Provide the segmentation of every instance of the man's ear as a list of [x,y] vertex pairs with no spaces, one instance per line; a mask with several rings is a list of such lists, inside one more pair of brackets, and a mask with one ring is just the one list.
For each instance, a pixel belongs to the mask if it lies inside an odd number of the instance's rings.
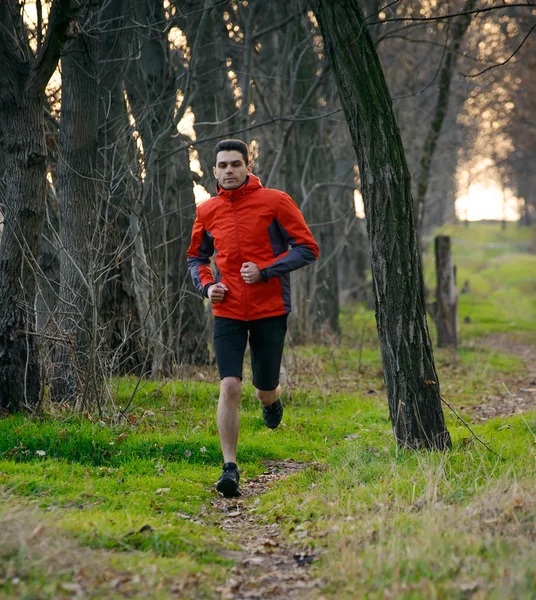
[[214,166],[213,169],[213,174],[216,179],[217,177],[216,173],[216,169]]
[[254,163],[250,163],[248,166],[247,171],[249,173],[251,173],[254,165]]

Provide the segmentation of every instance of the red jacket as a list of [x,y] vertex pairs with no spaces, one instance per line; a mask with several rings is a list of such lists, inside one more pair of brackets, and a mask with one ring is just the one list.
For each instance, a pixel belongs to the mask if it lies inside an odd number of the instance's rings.
[[[256,176],[250,174],[244,184],[236,190],[218,189],[218,195],[198,205],[192,233],[191,244],[187,252],[188,264],[195,286],[206,296],[209,285],[220,281],[228,287],[223,301],[212,306],[214,315],[241,320],[250,320],[287,314],[291,311],[290,290],[290,272],[313,262],[318,256],[318,246],[297,206],[287,194],[277,190],[264,188]],[[242,264],[249,261],[255,263],[261,270],[262,281],[254,284],[246,284],[240,274]],[[210,257],[215,254],[216,277],[212,272]]]

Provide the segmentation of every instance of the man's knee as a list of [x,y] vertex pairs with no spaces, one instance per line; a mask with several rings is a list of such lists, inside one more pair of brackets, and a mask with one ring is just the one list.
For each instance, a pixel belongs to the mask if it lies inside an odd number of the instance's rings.
[[280,392],[280,386],[278,385],[275,389],[271,390],[262,390],[256,389],[256,394],[257,398],[263,405],[267,405],[271,404],[277,400]]
[[226,377],[221,380],[220,385],[220,397],[227,399],[234,400],[238,400],[240,396],[242,388],[242,383],[239,377]]

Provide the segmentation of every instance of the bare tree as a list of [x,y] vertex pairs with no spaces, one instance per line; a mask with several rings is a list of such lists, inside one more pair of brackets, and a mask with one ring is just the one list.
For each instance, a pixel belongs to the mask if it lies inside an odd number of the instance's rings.
[[441,407],[439,386],[427,324],[421,260],[413,218],[411,184],[401,139],[392,108],[390,97],[380,63],[357,0],[313,0],[312,4],[323,35],[324,46],[334,71],[342,103],[354,144],[360,170],[371,256],[371,264],[376,305],[376,318],[392,425],[398,445],[410,448],[424,447],[444,449],[451,444]]
[[60,276],[58,314],[57,319],[59,337],[64,340],[57,345],[53,377],[51,381],[51,396],[56,400],[83,399],[83,404],[97,401],[99,384],[95,372],[97,333],[97,300],[94,286],[96,261],[95,250],[98,234],[96,230],[97,198],[96,172],[98,128],[98,94],[96,21],[98,17],[98,3],[81,0],[75,3],[76,17],[80,20],[82,32],[66,44],[61,62],[62,72],[62,91],[57,188],[59,200],[60,222]]
[[70,0],[53,0],[45,39],[35,54],[30,46],[20,3],[10,0],[0,3],[0,56],[2,63],[0,74],[0,136],[5,169],[5,185],[4,228],[0,244],[0,409],[12,412],[24,409],[32,410],[38,405],[40,396],[40,373],[35,331],[35,266],[38,258],[45,207],[46,181],[46,151],[44,135],[44,95],[45,87],[57,65],[69,25],[71,10]]
[[[143,144],[143,156],[145,175],[140,201],[131,214],[132,224],[137,259],[145,275],[139,282],[140,315],[146,320],[152,351],[152,373],[170,372],[173,363],[187,363],[206,362],[208,354],[206,342],[206,320],[202,301],[194,291],[186,270],[185,256],[195,213],[192,173],[187,152],[181,152],[169,157],[173,148],[180,143],[177,127],[190,101],[190,81],[195,74],[198,44],[193,43],[188,69],[182,75],[174,71],[170,58],[170,48],[162,0],[145,0],[134,5],[135,14],[142,27],[133,40],[138,52],[138,59],[131,62],[126,74],[126,88],[133,116]],[[183,97],[181,104],[177,107],[177,95],[180,91]],[[206,0],[204,6],[205,15],[211,4]],[[199,39],[202,31],[201,26],[196,34]]]
[[422,152],[417,180],[417,189],[415,203],[415,210],[417,233],[421,237],[425,211],[425,201],[429,183],[431,166],[437,144],[449,105],[450,91],[453,74],[457,63],[457,54],[466,32],[471,22],[471,12],[476,6],[476,0],[467,0],[462,9],[462,16],[453,23],[450,43],[446,49],[446,56],[440,72],[437,98],[435,107]]
[[98,160],[97,165],[99,188],[99,215],[101,223],[101,283],[98,287],[99,295],[99,314],[104,338],[103,342],[107,350],[106,371],[114,373],[138,374],[143,371],[146,355],[146,345],[136,298],[133,243],[130,232],[130,220],[135,201],[140,193],[140,169],[135,142],[124,92],[125,87],[124,74],[131,56],[128,37],[125,32],[129,4],[129,0],[117,0],[104,3],[100,12],[98,54],[99,100]]

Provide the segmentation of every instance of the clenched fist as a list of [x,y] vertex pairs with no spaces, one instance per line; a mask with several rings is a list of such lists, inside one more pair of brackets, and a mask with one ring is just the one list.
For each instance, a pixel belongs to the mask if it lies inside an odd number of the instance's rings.
[[220,282],[210,286],[207,291],[207,295],[210,301],[214,304],[220,303],[224,300],[225,292],[229,290],[226,285]]
[[252,262],[245,262],[242,266],[240,272],[242,277],[246,283],[252,284],[261,281],[262,277],[261,278],[260,270],[256,264]]

